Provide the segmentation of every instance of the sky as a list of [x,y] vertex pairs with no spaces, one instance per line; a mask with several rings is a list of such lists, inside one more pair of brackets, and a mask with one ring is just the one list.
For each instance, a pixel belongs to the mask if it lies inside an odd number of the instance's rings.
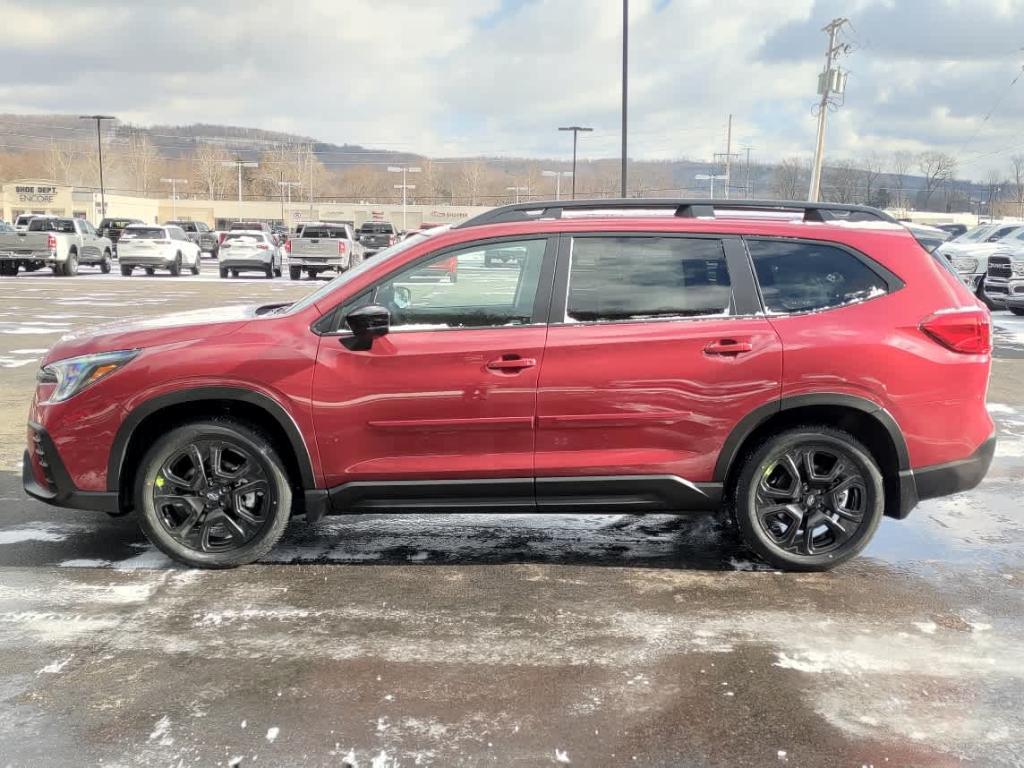
[[[583,124],[595,129],[579,139],[581,157],[617,158],[620,150],[621,0],[293,0],[287,3],[244,0],[0,0],[5,31],[0,41],[0,113],[107,113],[136,124],[218,123],[292,132],[326,141],[444,156],[531,156],[562,159],[571,153],[571,135],[557,132],[559,125]],[[816,86],[827,39],[821,28],[837,15],[851,19],[841,38],[852,47],[839,64],[849,72],[845,104],[829,114],[828,156],[852,159],[901,151],[942,150],[960,158],[959,176],[982,180],[992,171],[1006,172],[1012,154],[1024,152],[1024,78],[1010,86],[1024,64],[1024,0],[631,0],[630,20],[629,155],[637,159],[709,158],[725,150],[727,115],[733,114],[733,151],[749,145],[755,160],[811,155],[814,145]]]

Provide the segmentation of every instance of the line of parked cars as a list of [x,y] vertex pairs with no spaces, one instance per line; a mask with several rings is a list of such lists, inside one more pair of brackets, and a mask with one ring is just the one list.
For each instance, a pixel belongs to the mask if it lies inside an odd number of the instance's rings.
[[947,259],[958,276],[989,309],[1009,309],[1015,314],[1024,315],[1024,223],[1018,222],[995,221],[976,227],[940,246],[936,251]]

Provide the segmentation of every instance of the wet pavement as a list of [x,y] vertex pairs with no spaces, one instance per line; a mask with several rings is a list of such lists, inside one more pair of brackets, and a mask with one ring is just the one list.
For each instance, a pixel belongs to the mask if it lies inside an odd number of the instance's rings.
[[145,542],[132,520],[49,508],[23,497],[17,471],[38,352],[68,330],[108,317],[286,297],[310,288],[285,282],[83,277],[0,280],[0,766],[91,765],[536,766],[886,766],[1024,766],[1024,387],[1024,320],[1000,314],[990,408],[1000,427],[1000,442],[992,471],[981,487],[965,495],[924,503],[905,521],[886,520],[862,557],[828,574],[782,574],[757,565],[714,516],[461,515],[332,517],[312,527],[297,520],[265,563],[228,572],[202,572],[174,566]]

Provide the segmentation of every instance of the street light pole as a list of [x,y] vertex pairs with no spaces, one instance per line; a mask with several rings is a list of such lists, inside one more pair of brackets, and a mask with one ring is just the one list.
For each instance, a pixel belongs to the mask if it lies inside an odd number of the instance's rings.
[[577,153],[577,148],[578,134],[581,132],[592,132],[593,128],[574,125],[573,126],[559,127],[559,131],[573,131],[573,156],[572,175],[573,179],[572,184],[572,199],[575,199],[575,185],[576,175]]
[[241,220],[242,206],[242,167],[249,167],[254,168],[259,167],[259,163],[254,161],[243,161],[240,157],[232,161],[222,161],[221,165],[226,167],[237,166],[238,192],[238,210],[239,216],[238,220]]
[[105,194],[103,172],[103,163],[101,133],[101,123],[105,120],[112,120],[117,119],[112,116],[96,114],[98,115],[81,115],[80,119],[94,120],[96,124],[100,191],[101,197],[101,219],[106,216]]
[[413,167],[406,165],[401,166],[388,166],[387,171],[391,173],[402,173],[402,185],[394,185],[395,188],[401,188],[402,192],[403,222],[403,231],[407,230],[407,189],[415,189],[415,185],[411,185],[407,184],[407,174],[419,173],[423,170],[419,167]]
[[628,42],[629,0],[623,0],[622,43],[622,99],[621,120],[622,124],[621,131],[621,183],[620,196],[625,199],[627,195],[627,123],[628,101]]
[[176,220],[176,185],[179,183],[188,184],[188,179],[166,178],[161,178],[160,182],[172,185],[172,220]]
[[556,178],[556,200],[560,200],[560,180],[563,175],[573,175],[572,172],[566,171],[560,171],[545,170],[540,173],[545,177],[552,177]]
[[515,202],[517,205],[520,201],[520,192],[529,192],[529,188],[521,186],[510,186],[506,187],[506,191],[511,191],[515,193]]

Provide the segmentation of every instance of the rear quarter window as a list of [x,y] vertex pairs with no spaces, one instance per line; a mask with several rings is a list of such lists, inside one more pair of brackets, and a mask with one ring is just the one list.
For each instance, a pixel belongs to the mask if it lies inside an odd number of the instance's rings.
[[839,307],[886,295],[891,289],[889,281],[854,254],[842,248],[821,243],[761,240],[747,240],[747,246],[751,255],[766,311],[770,314],[787,314],[815,311]]

